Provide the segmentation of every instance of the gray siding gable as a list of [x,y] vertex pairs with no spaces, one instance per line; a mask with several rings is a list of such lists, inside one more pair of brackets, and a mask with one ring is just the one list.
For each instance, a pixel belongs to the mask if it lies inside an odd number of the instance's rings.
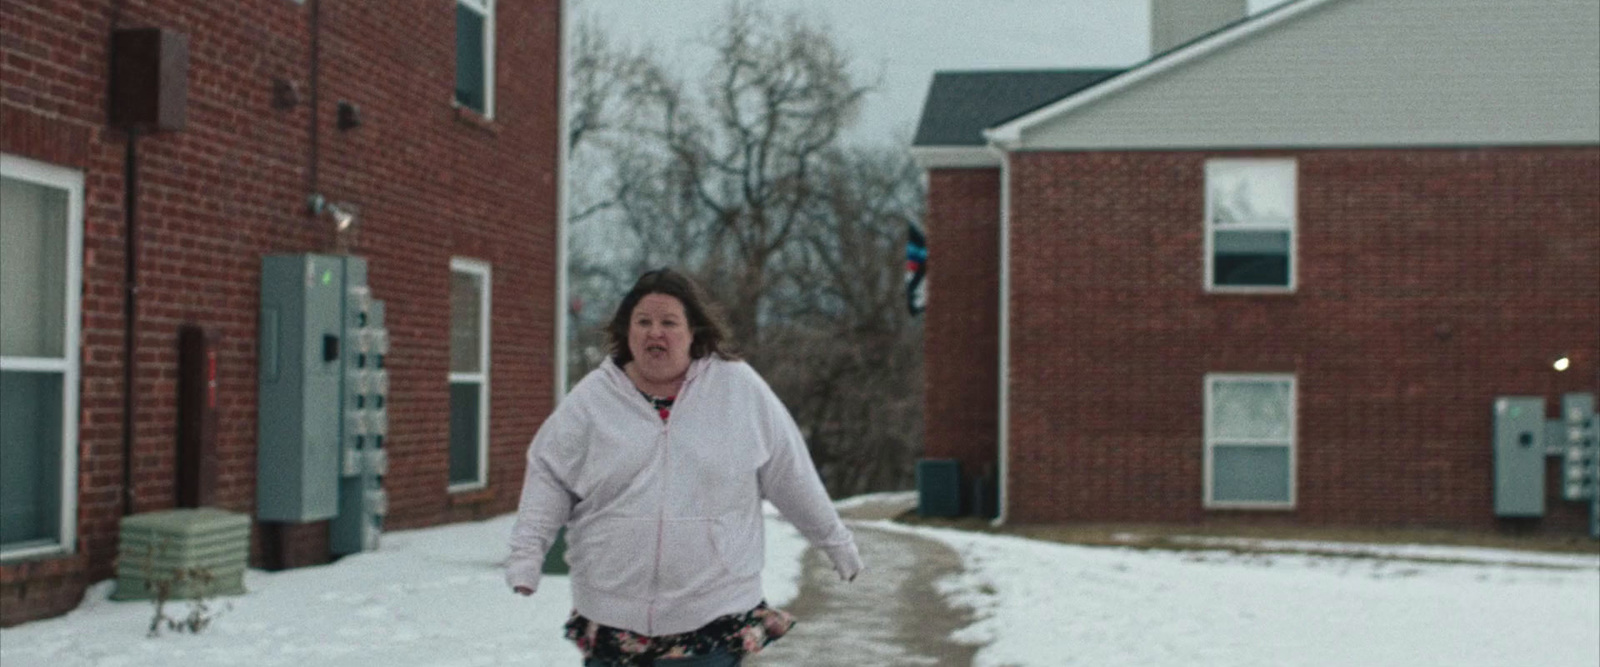
[[[1073,106],[1071,98],[1014,121],[1009,129],[1020,132],[1011,150],[1510,145],[1586,145],[1600,143],[1600,0],[1297,0],[1307,5],[1282,20],[1219,45],[1196,42],[1167,55],[1173,62],[1117,89],[1118,80],[1138,74],[1138,68],[1075,96],[1104,95]],[[1161,57],[1143,66],[1163,65]]]

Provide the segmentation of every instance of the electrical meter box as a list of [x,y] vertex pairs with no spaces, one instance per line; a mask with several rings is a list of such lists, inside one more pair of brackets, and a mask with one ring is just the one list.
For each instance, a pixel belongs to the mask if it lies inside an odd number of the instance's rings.
[[366,284],[365,263],[352,261],[346,265],[347,300],[344,315],[344,335],[349,351],[343,365],[341,456],[339,488],[339,512],[330,525],[330,549],[334,554],[344,555],[377,549],[384,516],[387,512],[387,496],[381,480],[387,471],[387,405],[389,381],[385,361],[388,351],[388,333],[385,327],[385,304],[372,298]]
[[317,255],[265,255],[262,266],[258,380],[257,518],[264,521],[301,523],[328,519],[336,516],[340,420],[338,407],[343,366],[341,362],[345,257]]
[[1544,421],[1545,403],[1542,397],[1513,397],[1503,396],[1496,399],[1494,405],[1494,468],[1495,514],[1504,517],[1542,517],[1545,512],[1545,470]]
[[1600,425],[1596,424],[1595,395],[1588,393],[1569,393],[1562,396],[1560,417],[1549,422],[1550,451],[1561,458],[1561,481],[1563,499],[1571,501],[1591,500],[1600,489],[1600,480],[1595,479],[1600,475]]

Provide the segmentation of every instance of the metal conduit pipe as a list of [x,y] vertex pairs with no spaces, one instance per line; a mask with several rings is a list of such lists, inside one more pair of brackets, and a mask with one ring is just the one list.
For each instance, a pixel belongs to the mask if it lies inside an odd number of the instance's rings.
[[138,129],[128,128],[124,170],[125,249],[124,356],[124,388],[122,461],[123,485],[123,516],[131,515],[134,511],[133,462],[135,415],[136,348],[138,280],[138,228],[137,223],[138,181],[137,151]]

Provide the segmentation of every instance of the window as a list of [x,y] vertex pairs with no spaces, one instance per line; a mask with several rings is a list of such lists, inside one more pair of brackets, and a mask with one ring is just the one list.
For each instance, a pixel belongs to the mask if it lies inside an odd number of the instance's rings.
[[75,542],[77,455],[79,297],[81,276],[83,177],[81,172],[0,154],[0,281],[0,560],[71,552]]
[[456,7],[456,83],[454,97],[455,103],[472,109],[486,117],[493,117],[494,79],[494,0],[458,0]]
[[450,304],[450,410],[449,487],[452,492],[485,487],[487,478],[489,343],[491,293],[490,268],[486,263],[458,258],[451,261]]
[[1206,162],[1206,250],[1206,290],[1220,292],[1292,292],[1295,288],[1295,236],[1297,203],[1296,162],[1291,159],[1217,159]]
[[1295,440],[1296,426],[1295,377],[1291,375],[1251,375],[1211,374],[1206,377],[1205,398],[1205,506],[1217,508],[1264,509],[1293,509],[1295,502]]

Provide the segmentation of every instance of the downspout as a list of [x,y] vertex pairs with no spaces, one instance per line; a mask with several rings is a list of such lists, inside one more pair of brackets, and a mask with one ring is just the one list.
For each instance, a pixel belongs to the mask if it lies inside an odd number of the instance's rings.
[[991,525],[1002,526],[1008,521],[1009,470],[1009,404],[1010,282],[1010,168],[1010,154],[1003,145],[991,142],[989,148],[999,155],[1001,162],[999,236],[1000,264],[999,269],[998,358],[998,411],[997,438],[998,460],[998,512]]
[[138,129],[130,126],[127,131],[124,178],[125,227],[124,388],[122,461],[123,485],[122,512],[125,517],[134,512],[133,463],[135,408],[136,351],[138,279],[137,173],[137,149]]
[[553,404],[559,404],[567,391],[568,375],[568,349],[569,303],[567,202],[569,197],[567,166],[569,155],[569,124],[565,110],[568,91],[568,5],[567,0],[558,2],[560,46],[557,58],[558,70],[558,98],[556,106],[559,130],[558,145],[556,212],[555,228],[556,234],[556,277],[555,354]]
[[[319,154],[318,113],[319,109],[318,102],[320,84],[320,0],[307,0],[309,6],[308,29],[310,33],[308,87],[308,129],[309,151],[307,169],[307,196],[312,198],[319,197],[319,177],[318,170]],[[337,243],[337,230],[333,232]]]
[[[133,513],[134,499],[132,476],[134,408],[135,352],[137,285],[137,182],[136,147],[138,130],[130,126],[127,130],[127,144],[125,148],[124,186],[125,244],[124,250],[125,290],[124,315],[124,367],[122,449],[122,516]],[[124,6],[123,0],[115,0],[112,5],[110,19],[112,35],[120,27]]]

